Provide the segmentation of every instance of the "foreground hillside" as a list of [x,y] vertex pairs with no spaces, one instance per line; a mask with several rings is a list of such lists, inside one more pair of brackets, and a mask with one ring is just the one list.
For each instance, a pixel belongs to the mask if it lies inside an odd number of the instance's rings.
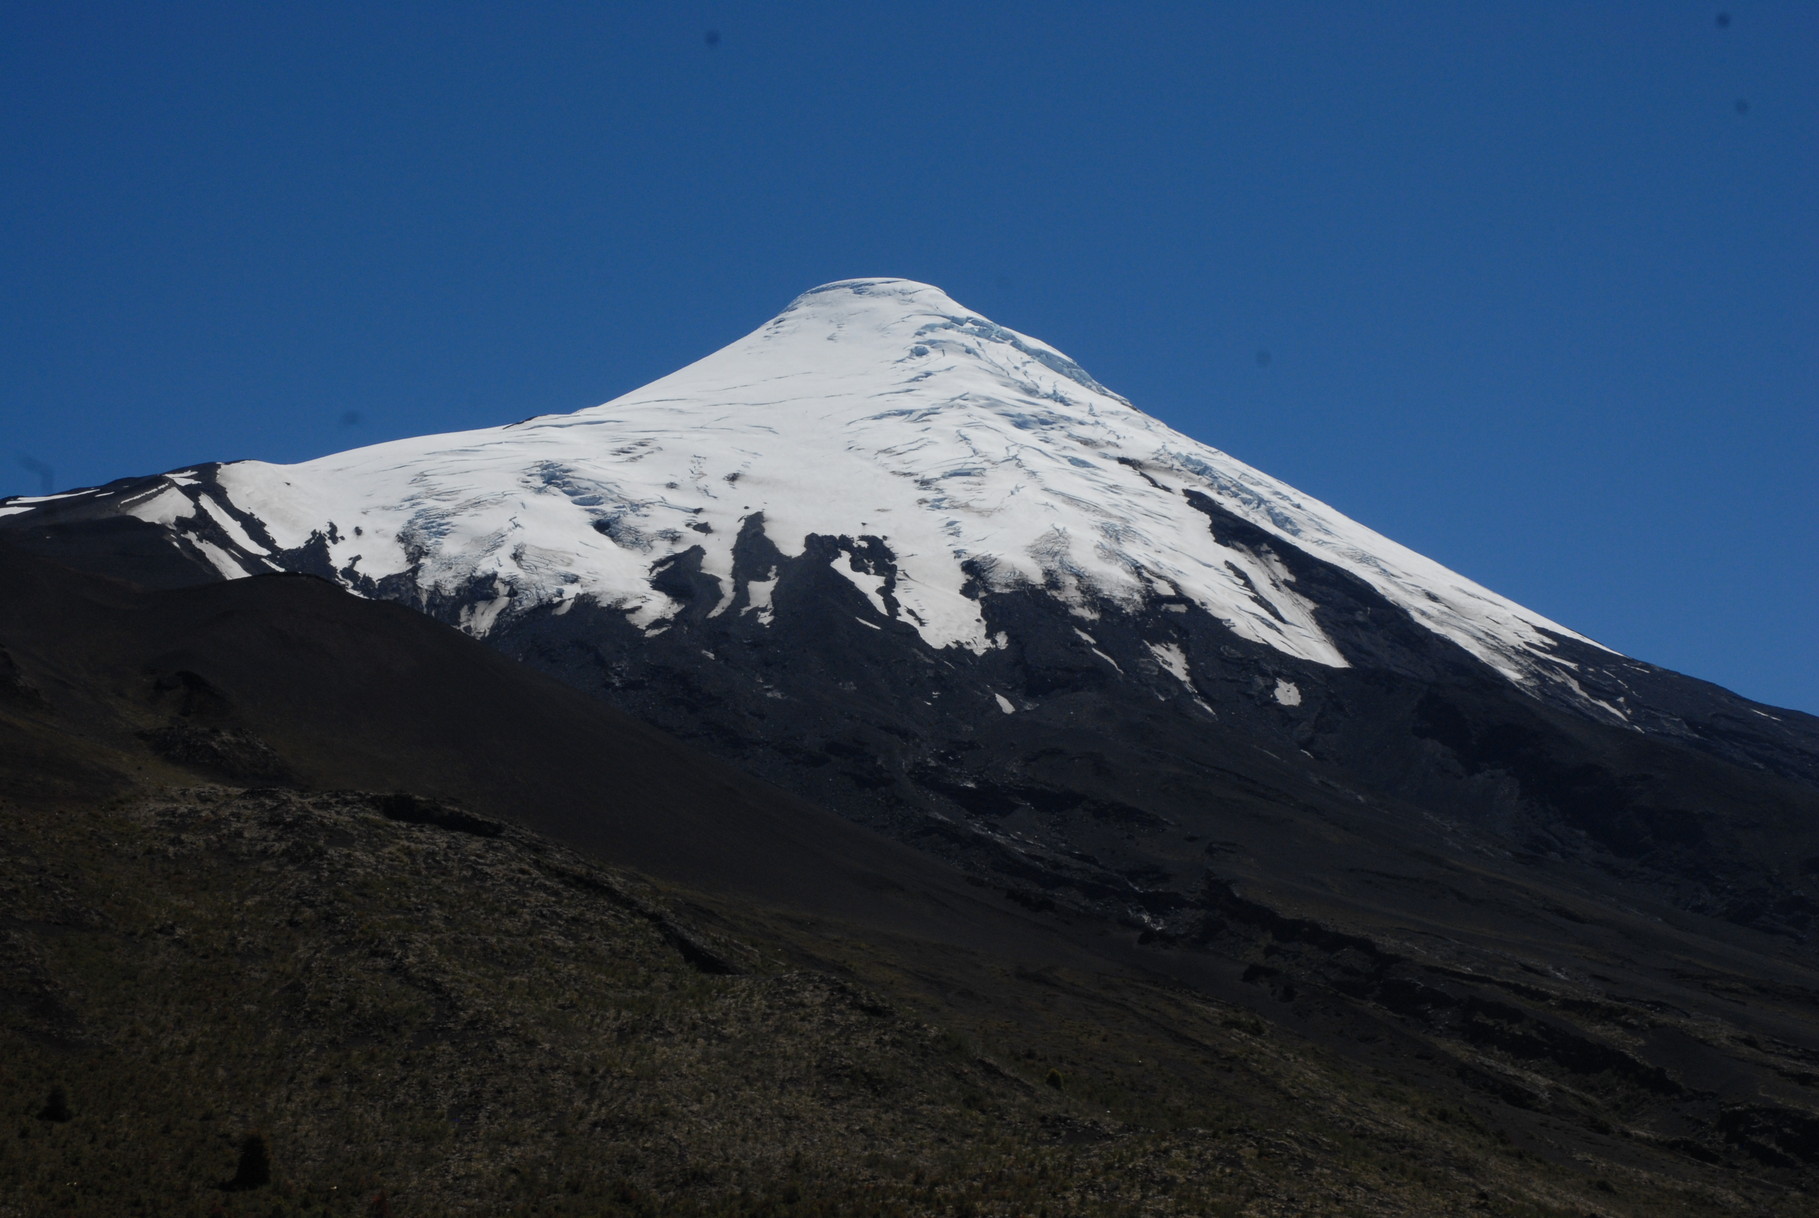
[[1241,1010],[1150,979],[1028,967],[912,940],[864,938],[835,923],[690,901],[600,867],[533,835],[440,804],[403,797],[198,787],[53,814],[6,806],[0,890],[6,921],[0,1058],[8,1128],[0,1143],[1,1215],[578,1214],[1541,1214],[1796,1213],[1801,1202],[1771,1179],[1634,1153],[1566,1155],[1508,1131],[1483,1108],[1344,1064]]

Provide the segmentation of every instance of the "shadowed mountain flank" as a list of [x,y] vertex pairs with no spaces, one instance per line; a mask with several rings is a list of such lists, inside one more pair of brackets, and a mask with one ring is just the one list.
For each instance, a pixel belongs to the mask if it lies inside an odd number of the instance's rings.
[[[586,1046],[707,1024],[793,1052],[737,991],[776,993],[813,1038],[869,1011],[914,1013],[820,1076],[867,1128],[870,1151],[980,1212],[1016,1212],[1030,1183],[968,1194],[982,1159],[925,1160],[929,1148],[982,1120],[980,1135],[1012,1178],[1045,1179],[1050,1197],[1102,1176],[1108,1194],[1201,1213],[1217,1199],[1296,1197],[1293,1163],[1317,1163],[1332,1185],[1302,1212],[1447,1213],[1479,1196],[1577,1213],[1574,1198],[1608,1202],[1597,1180],[1656,1212],[1698,1212],[1698,1196],[1775,1208],[1810,1174],[1804,1133],[1819,980],[1783,939],[1643,900],[1623,907],[1588,885],[1588,872],[1449,851],[1446,825],[1415,833],[1328,784],[1226,774],[1219,780],[1230,837],[1190,842],[1199,887],[1159,901],[1153,875],[1104,880],[1103,860],[977,862],[977,832],[956,826],[964,870],[912,851],[768,787],[424,617],[314,580],[279,577],[151,592],[0,550],[12,591],[0,613],[12,690],[1,710],[13,901],[7,1032],[38,1091],[61,1085],[78,1122],[121,1086],[223,1110],[260,1130],[284,1171],[325,1190],[343,1166],[323,1141],[341,1119],[291,1091],[254,1029],[271,1019],[331,1075],[361,1044],[401,1056],[372,1085],[480,1093],[522,1047],[470,1061],[432,1047],[481,1034],[490,1020],[559,1020],[557,1006],[503,1007],[514,975],[617,993],[587,1029],[562,1032],[586,1075]],[[895,1168],[790,1168],[795,1151],[772,1139],[714,1160],[710,1184],[660,1156],[604,1161],[582,1195],[664,1197],[677,1213],[721,1188],[791,1188],[799,1198],[892,1189]],[[150,1067],[109,1004],[163,1002],[171,1021],[203,990],[244,995],[227,1009],[266,1013],[210,1032],[249,1083],[219,1100],[137,1072]],[[527,1134],[521,1101],[455,1100],[436,1120],[473,1155],[505,1140],[534,1146],[538,1172],[572,1172],[550,1129],[607,1129],[621,1119],[688,1132],[637,1106],[603,1125],[564,1082],[552,1115]],[[1019,807],[1153,835],[1168,826],[1084,781],[954,786],[980,816],[1011,817]],[[299,960],[379,951],[399,985],[321,973],[293,991],[287,966],[210,974],[213,936]],[[1173,1155],[1175,1177],[1209,1171],[1222,1184],[1156,1193],[1156,1185],[1111,1185],[1120,1155]],[[724,988],[647,1000],[620,978],[621,951]],[[738,1057],[666,1062],[681,1086],[729,1095],[718,1071],[733,1070],[759,1091],[784,1085]],[[422,1145],[381,1138],[366,1153],[407,1195],[443,1196],[415,1164]],[[533,972],[476,980],[455,944],[504,935]],[[650,945],[576,958],[566,926],[597,915]],[[229,774],[249,753],[278,775],[244,791]],[[159,731],[216,742],[216,751],[159,745]],[[1413,1175],[1390,1168],[1392,1144],[1426,1164]],[[321,957],[307,936],[355,934]],[[1343,1113],[1309,1116],[1310,1086]]]

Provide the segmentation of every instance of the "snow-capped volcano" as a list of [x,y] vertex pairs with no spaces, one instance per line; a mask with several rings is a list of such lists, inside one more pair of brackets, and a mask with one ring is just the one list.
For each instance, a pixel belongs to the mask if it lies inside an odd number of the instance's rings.
[[[1203,905],[1208,859],[1278,850],[1287,868],[1314,837],[1355,815],[1399,839],[1427,823],[1479,857],[1601,857],[1689,908],[1725,908],[1787,844],[1750,845],[1735,836],[1770,806],[1790,826],[1804,826],[1819,770],[1819,724],[1613,653],[1364,528],[1327,506],[1148,417],[1052,347],[992,322],[919,282],[866,278],[814,288],[743,340],[603,406],[479,430],[390,442],[292,465],[237,461],[0,505],[0,535],[60,560],[164,588],[286,570],[329,578],[362,595],[405,603],[815,802],[993,876],[1029,898],[1109,911],[1158,933],[1181,933]],[[1773,894],[1738,905],[1739,917],[1794,925]]]
[[[218,466],[206,481],[186,470],[117,504],[117,510],[170,528],[229,577],[297,565],[289,556],[315,549],[338,578],[361,591],[408,582],[428,597],[488,586],[464,608],[461,625],[484,636],[505,616],[585,598],[624,610],[645,631],[661,630],[681,606],[656,577],[689,550],[718,591],[709,616],[733,611],[769,618],[767,572],[735,573],[734,543],[754,521],[784,556],[800,555],[812,536],[851,539],[832,567],[862,590],[883,617],[909,623],[932,648],[999,646],[980,609],[980,591],[1045,587],[1086,622],[1104,605],[1195,604],[1242,638],[1327,667],[1348,663],[1273,548],[1218,536],[1201,505],[1208,500],[1273,537],[1359,577],[1422,624],[1520,684],[1573,680],[1553,655],[1557,638],[1579,636],[1382,537],[1317,501],[1145,415],[1048,344],[993,323],[928,285],[900,279],[854,279],[813,288],[752,334],[681,370],[598,407],[498,427],[384,443],[289,466],[247,461]],[[867,544],[890,557],[888,573],[851,555]],[[42,500],[15,500],[0,512],[23,513]]]

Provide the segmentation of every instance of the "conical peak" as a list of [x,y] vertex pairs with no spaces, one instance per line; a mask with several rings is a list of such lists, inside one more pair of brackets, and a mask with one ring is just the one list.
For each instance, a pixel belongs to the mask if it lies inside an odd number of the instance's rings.
[[857,278],[835,281],[812,288],[801,294],[786,308],[785,313],[807,303],[819,303],[823,300],[838,305],[861,301],[880,304],[908,304],[917,311],[968,312],[941,289],[933,285],[902,278]]
[[[932,647],[1003,647],[987,621],[979,590],[1045,590],[1090,619],[1105,605],[1141,606],[1185,597],[1246,639],[1317,664],[1346,665],[1316,608],[1276,555],[1293,547],[1335,565],[1513,680],[1574,681],[1551,657],[1565,631],[1223,454],[1176,433],[1101,389],[1061,352],[970,311],[933,286],[902,279],[853,279],[809,290],[759,330],[653,383],[600,406],[477,431],[393,441],[288,467],[246,461],[220,467],[208,492],[187,472],[134,500],[128,512],[161,527],[192,519],[196,546],[226,575],[272,569],[275,553],[320,556],[357,587],[404,579],[438,595],[488,584],[498,591],[461,620],[481,634],[502,614],[589,597],[656,631],[683,605],[659,577],[683,556],[722,590],[712,612],[768,613],[768,575],[739,576],[738,542],[756,517],[777,552],[794,559],[829,538],[876,537],[897,566],[887,595],[853,563],[834,563],[883,616],[910,622]],[[1209,504],[1249,524],[1234,534],[1208,527]],[[1157,663],[1182,663],[1165,647]]]
[[766,328],[788,328],[791,323],[838,326],[856,325],[890,331],[941,321],[982,318],[933,285],[897,278],[846,279],[815,287],[799,295]]
[[[836,281],[813,288],[796,297],[784,310],[745,341],[765,343],[805,339],[872,345],[881,365],[928,356],[932,350],[1000,366],[1035,363],[1091,391],[1122,403],[1126,400],[1108,390],[1065,354],[1037,339],[1005,327],[958,302],[937,286],[903,278],[861,278]],[[812,359],[819,364],[827,357],[817,342]]]

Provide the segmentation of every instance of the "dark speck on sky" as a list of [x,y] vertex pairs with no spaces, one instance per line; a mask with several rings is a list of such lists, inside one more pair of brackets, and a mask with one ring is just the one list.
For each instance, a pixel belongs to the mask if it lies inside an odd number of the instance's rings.
[[1731,15],[1727,12],[1719,12],[1716,17],[1716,23],[1719,28],[1725,28],[1729,26],[1731,22]]
[[53,467],[29,455],[22,455],[17,459],[20,466],[39,477],[42,485],[42,493],[48,495],[55,491],[55,473]]
[[1735,103],[1736,112],[1740,115],[1745,115],[1749,112],[1750,104],[1746,99],[1738,99]]
[[714,47],[718,45],[721,37],[720,32],[716,29],[708,29],[704,35],[704,41],[707,46]]
[[1272,357],[1271,353],[1268,349],[1259,347],[1255,354],[1255,361],[1258,367],[1268,367],[1272,361]]
[[340,419],[340,423],[344,426],[354,426],[362,423],[362,417],[361,412],[350,410],[341,414]]

